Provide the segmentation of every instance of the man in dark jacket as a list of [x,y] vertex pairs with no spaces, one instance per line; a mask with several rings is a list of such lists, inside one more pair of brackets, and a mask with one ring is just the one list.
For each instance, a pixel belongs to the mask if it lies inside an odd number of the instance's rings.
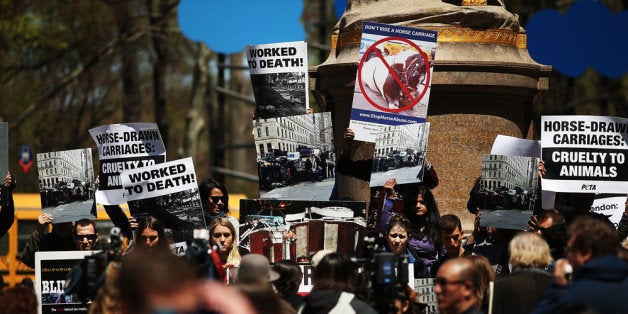
[[[625,294],[628,289],[628,264],[618,257],[618,240],[617,233],[614,227],[607,219],[591,216],[579,216],[568,226],[567,259],[558,260],[555,266],[553,276],[554,281],[534,313],[568,313],[573,312],[577,309],[586,309],[593,310],[599,313],[624,313],[628,306],[628,299]],[[573,281],[570,281],[571,276],[569,268],[573,268]]]
[[536,232],[520,232],[510,241],[509,246],[510,257],[509,261],[513,268],[512,273],[508,276],[504,276],[500,277],[495,280],[493,301],[493,314],[522,314],[531,312],[542,298],[544,293],[548,288],[551,282],[551,274],[544,269],[552,263],[552,258],[549,245]]

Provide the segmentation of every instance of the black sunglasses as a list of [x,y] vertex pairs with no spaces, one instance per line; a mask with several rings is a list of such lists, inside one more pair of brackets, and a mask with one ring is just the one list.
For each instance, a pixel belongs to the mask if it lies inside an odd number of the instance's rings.
[[209,198],[212,202],[217,203],[218,201],[222,201],[225,205],[228,201],[228,197],[226,196],[209,196]]
[[98,237],[98,235],[96,234],[85,234],[81,235],[74,235],[75,240],[78,241],[83,241],[84,238],[87,238],[88,241],[95,241]]

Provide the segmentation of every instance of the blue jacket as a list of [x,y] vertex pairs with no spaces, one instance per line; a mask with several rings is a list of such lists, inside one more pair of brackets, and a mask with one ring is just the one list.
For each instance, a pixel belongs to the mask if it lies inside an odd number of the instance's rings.
[[577,308],[590,307],[600,313],[610,314],[615,313],[624,313],[628,307],[628,264],[615,255],[608,255],[601,257],[592,259],[574,274],[573,282],[566,287],[560,287],[552,284],[533,313],[562,313],[572,312]]

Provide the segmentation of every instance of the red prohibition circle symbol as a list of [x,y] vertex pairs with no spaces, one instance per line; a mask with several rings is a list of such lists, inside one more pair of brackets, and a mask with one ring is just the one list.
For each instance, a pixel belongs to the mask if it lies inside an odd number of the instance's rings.
[[[405,38],[399,37],[386,37],[375,42],[366,50],[362,57],[358,66],[358,84],[363,95],[368,102],[375,107],[385,112],[396,113],[408,110],[414,107],[424,96],[427,91],[430,84],[431,77],[428,58],[425,52],[415,43]],[[406,43],[416,49],[426,66],[426,74],[424,87],[423,89],[417,98],[413,98],[407,86],[404,85],[394,69],[387,62],[377,46],[387,41],[401,41]],[[389,73],[399,86],[404,95],[411,100],[411,104],[409,105],[394,109],[389,108],[378,103],[369,97],[365,90],[362,77],[362,69],[367,57],[369,56],[371,52],[375,53],[377,56],[388,69]],[[383,94],[381,98],[385,98]]]

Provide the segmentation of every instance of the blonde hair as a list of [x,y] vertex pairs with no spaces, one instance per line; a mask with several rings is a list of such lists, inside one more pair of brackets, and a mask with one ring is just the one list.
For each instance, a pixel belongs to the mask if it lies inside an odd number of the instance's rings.
[[227,257],[226,263],[233,265],[235,267],[240,267],[241,256],[238,250],[238,239],[236,239],[236,234],[235,229],[233,225],[228,218],[220,217],[221,218],[216,218],[211,222],[209,227],[210,237],[216,227],[220,225],[226,227],[230,230],[233,239],[231,247],[229,253]]
[[543,268],[548,266],[553,260],[551,256],[549,246],[545,240],[537,234],[533,232],[521,232],[514,236],[509,245],[510,257],[510,262],[513,268],[516,267],[528,267]]

